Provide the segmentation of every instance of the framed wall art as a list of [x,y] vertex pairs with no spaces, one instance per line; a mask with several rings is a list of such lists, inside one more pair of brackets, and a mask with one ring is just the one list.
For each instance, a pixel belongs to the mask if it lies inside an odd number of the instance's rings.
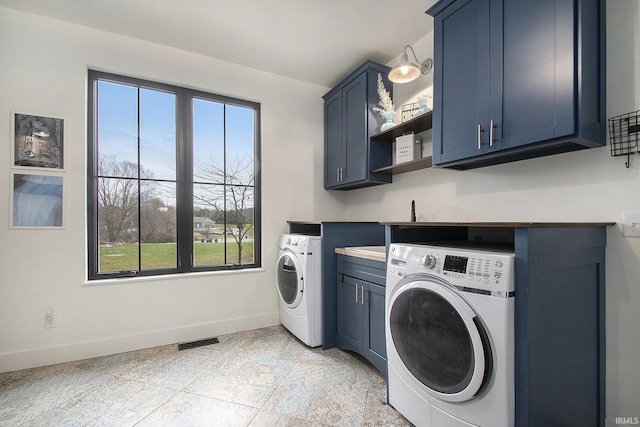
[[65,188],[63,176],[43,173],[19,172],[11,172],[10,189],[10,228],[64,229],[64,198]]
[[11,129],[12,142],[11,146],[12,152],[12,168],[39,168],[59,170],[64,170],[64,119],[58,118],[18,113],[12,113]]

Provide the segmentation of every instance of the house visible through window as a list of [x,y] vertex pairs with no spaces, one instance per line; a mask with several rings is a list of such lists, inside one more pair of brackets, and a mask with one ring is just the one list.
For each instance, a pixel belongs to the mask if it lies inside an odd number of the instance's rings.
[[260,243],[259,104],[173,86],[99,72],[89,71],[88,162],[88,213],[89,279],[254,267],[260,267]]

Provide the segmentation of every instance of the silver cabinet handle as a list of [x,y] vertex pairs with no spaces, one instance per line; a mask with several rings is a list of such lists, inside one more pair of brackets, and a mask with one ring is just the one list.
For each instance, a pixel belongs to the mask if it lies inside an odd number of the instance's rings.
[[493,147],[494,139],[494,131],[495,123],[493,119],[491,119],[490,124],[490,133],[489,137],[490,147]]
[[361,288],[361,304],[364,305],[364,285],[362,285]]
[[358,300],[358,285],[356,282],[355,287],[355,301],[357,304]]
[[337,168],[336,173],[336,178],[337,182],[340,182],[340,168]]
[[343,168],[341,166],[340,171],[340,181],[342,182],[344,178]]
[[482,129],[481,124],[478,124],[477,131],[477,138],[478,150],[481,150],[482,140],[482,135],[481,137],[482,131]]

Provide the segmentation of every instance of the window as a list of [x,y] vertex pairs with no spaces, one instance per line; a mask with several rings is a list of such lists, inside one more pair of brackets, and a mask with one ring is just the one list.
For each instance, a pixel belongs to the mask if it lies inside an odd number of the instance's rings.
[[260,229],[260,179],[259,162],[260,104],[168,85],[89,70],[88,147],[88,278],[92,279],[259,267],[261,258]]

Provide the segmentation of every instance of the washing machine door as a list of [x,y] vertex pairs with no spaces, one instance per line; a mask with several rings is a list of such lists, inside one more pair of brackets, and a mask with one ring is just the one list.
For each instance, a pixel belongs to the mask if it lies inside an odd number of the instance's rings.
[[487,334],[476,313],[455,288],[437,277],[421,276],[416,278],[406,278],[398,284],[387,307],[387,320],[392,342],[387,344],[400,360],[401,368],[410,379],[425,392],[442,400],[452,402],[461,402],[473,399],[483,388],[491,377],[492,359],[490,345]]
[[277,263],[276,276],[277,288],[281,299],[287,307],[292,308],[297,307],[302,299],[303,291],[303,273],[299,262],[295,254],[291,251],[285,250],[280,255]]

